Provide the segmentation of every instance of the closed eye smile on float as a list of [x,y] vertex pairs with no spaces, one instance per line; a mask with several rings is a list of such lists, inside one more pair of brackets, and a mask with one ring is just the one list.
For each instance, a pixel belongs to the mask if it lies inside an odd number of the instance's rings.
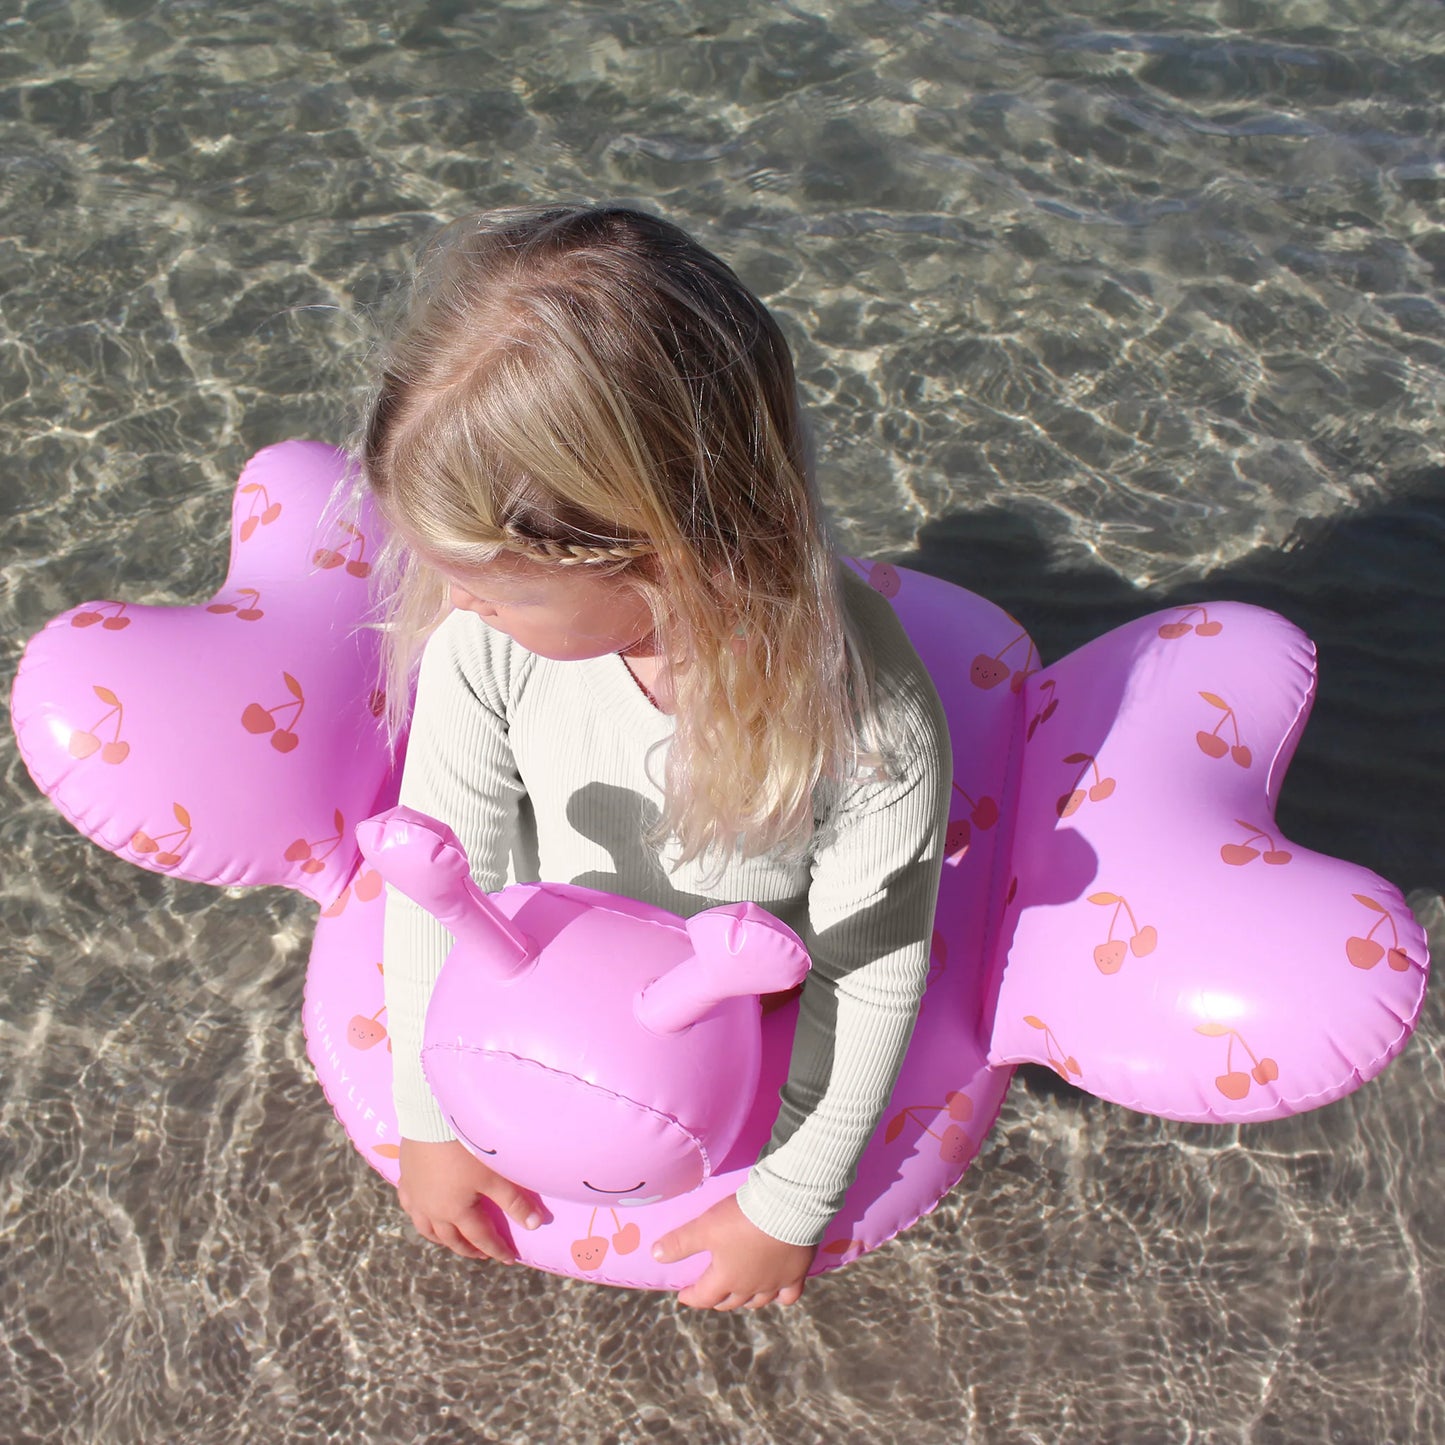
[[584,1187],[593,1192],[624,1195],[634,1193],[642,1188],[646,1181],[639,1181],[636,1185],[620,1189],[603,1188],[592,1185],[584,1179]]
[[477,1153],[493,1156],[497,1153],[497,1149],[487,1149],[472,1141],[458,1125],[456,1120],[452,1117],[449,1121],[461,1140]]

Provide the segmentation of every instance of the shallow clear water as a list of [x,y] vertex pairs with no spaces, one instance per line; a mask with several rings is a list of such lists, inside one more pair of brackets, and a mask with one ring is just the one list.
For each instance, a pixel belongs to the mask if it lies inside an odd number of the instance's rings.
[[[0,6],[0,517],[0,627],[7,664],[49,615],[87,595],[192,601],[220,582],[231,478],[251,449],[289,435],[344,436],[360,393],[373,317],[422,234],[468,206],[542,197],[633,199],[670,213],[735,262],[789,327],[819,430],[822,472],[847,546],[909,560],[990,594],[1027,622],[1048,656],[1177,597],[1241,596],[1288,612],[1320,642],[1323,692],[1281,809],[1298,842],[1356,858],[1399,882],[1444,942],[1445,619],[1445,12],[1433,3],[837,3],[806,10],[745,0],[593,5],[38,0]],[[936,1214],[895,1244],[811,1289],[797,1310],[727,1318],[520,1271],[471,1269],[420,1245],[331,1119],[302,1052],[298,1009],[313,907],[283,893],[222,895],[136,871],[83,842],[35,795],[5,731],[0,859],[5,985],[0,1003],[0,1434],[17,1442],[459,1441],[1396,1442],[1445,1440],[1445,1148],[1433,1117],[1445,1098],[1445,1009],[1436,990],[1414,1043],[1377,1082],[1321,1113],[1250,1129],[1194,1129],[1130,1115],[1034,1074],[1021,1076],[979,1161]]]

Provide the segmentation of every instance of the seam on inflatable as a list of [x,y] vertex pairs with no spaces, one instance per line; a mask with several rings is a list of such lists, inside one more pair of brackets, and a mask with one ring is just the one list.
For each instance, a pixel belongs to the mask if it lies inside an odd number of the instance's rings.
[[424,1071],[428,1052],[451,1053],[505,1060],[542,1073],[578,1084],[623,1105],[626,1110],[639,1115],[662,1120],[674,1126],[692,1142],[703,1159],[706,1172],[704,1178],[710,1178],[713,1173],[713,1163],[703,1142],[694,1131],[673,1115],[639,1102],[606,1087],[564,1070],[502,1050],[458,1042],[426,1045],[422,1054]]
[[1300,664],[1291,656],[1291,661],[1304,667],[1307,675],[1307,684],[1290,725],[1272,757],[1266,777],[1265,789],[1267,805],[1273,818],[1286,772],[1291,763],[1313,707],[1318,685],[1318,655],[1313,640],[1293,629],[1304,643],[1308,654],[1307,662]]
[[[1018,806],[1022,793],[1023,721],[1033,678],[1018,692],[1009,729],[1001,812],[1007,823],[993,854],[986,890],[986,918],[979,951],[987,975],[979,992],[978,1015],[972,1022],[979,1039],[987,1042],[985,1056],[991,1064],[993,1024],[1007,959],[999,955],[1008,908],[1001,903],[1006,879],[1012,876],[1012,865],[1018,828]],[[1033,675],[1040,677],[1046,668]]]

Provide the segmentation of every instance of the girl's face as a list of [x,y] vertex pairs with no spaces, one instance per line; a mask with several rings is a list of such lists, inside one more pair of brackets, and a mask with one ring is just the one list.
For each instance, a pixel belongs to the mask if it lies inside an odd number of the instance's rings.
[[465,573],[446,572],[453,607],[471,612],[537,655],[556,661],[576,661],[617,653],[648,653],[654,628],[651,610],[638,589],[621,577],[599,577],[584,566],[562,567],[502,557],[478,570]]

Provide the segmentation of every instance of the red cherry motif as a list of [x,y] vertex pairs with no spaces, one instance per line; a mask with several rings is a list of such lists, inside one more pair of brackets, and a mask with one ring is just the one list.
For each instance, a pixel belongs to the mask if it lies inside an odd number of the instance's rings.
[[383,881],[379,873],[364,867],[334,901],[323,910],[322,917],[335,917],[344,912],[353,895],[359,903],[365,904],[380,896],[383,886]]
[[364,559],[366,543],[365,535],[352,523],[343,521],[338,524],[340,530],[348,534],[350,539],[341,543],[340,547],[324,547],[317,550],[313,558],[316,565],[324,570],[329,570],[343,566],[349,575],[361,579],[369,577],[372,565]]
[[875,563],[870,566],[867,577],[870,586],[884,597],[891,600],[897,596],[901,588],[901,575],[895,566],[885,563]]
[[[1160,625],[1157,630],[1160,638],[1167,640],[1176,640],[1185,636],[1192,632],[1201,637],[1214,637],[1222,632],[1223,626],[1220,622],[1209,619],[1207,609],[1201,605],[1180,609],[1184,617]],[[1192,622],[1188,619],[1196,617],[1201,618],[1199,622]]]
[[[1199,748],[1212,758],[1220,759],[1228,754],[1237,766],[1248,769],[1252,764],[1252,751],[1242,742],[1236,714],[1231,706],[1218,694],[1202,690],[1198,695],[1212,707],[1220,710],[1225,714],[1211,732],[1200,731],[1195,735]],[[1227,724],[1232,730],[1234,738],[1233,745],[1228,744],[1219,734]]]
[[354,1015],[348,1024],[347,1040],[350,1045],[360,1050],[367,1050],[388,1037],[388,1031],[380,1021],[380,1014],[386,1010],[384,1005],[373,1016]]
[[[946,1162],[962,1165],[971,1157],[973,1146],[966,1131],[956,1122],[947,1123],[940,1132],[932,1126],[937,1119],[940,1105],[908,1105],[889,1120],[884,1132],[884,1143],[894,1143],[901,1137],[907,1124],[912,1121],[924,1133],[938,1142],[939,1157]],[[962,1090],[953,1090],[946,1094],[943,1108],[947,1118],[954,1121],[968,1121],[973,1115],[973,1102]]]
[[357,876],[353,885],[354,891],[358,901],[365,903],[373,900],[381,894],[383,886],[382,876],[374,870],[364,868]]
[[1053,679],[1043,681],[1039,689],[1040,699],[1040,707],[1030,719],[1026,729],[1026,741],[1032,740],[1038,728],[1048,721],[1057,711],[1059,700],[1055,694],[1056,685]]
[[945,837],[945,858],[954,865],[961,860],[969,845],[973,826],[985,832],[995,826],[999,817],[999,806],[993,798],[986,796],[975,799],[956,782],[952,785],[970,808],[969,817],[950,820]]
[[[1247,1097],[1253,1083],[1264,1087],[1278,1079],[1280,1069],[1273,1058],[1257,1056],[1239,1031],[1228,1025],[1215,1022],[1207,1022],[1196,1027],[1196,1032],[1207,1037],[1227,1039],[1225,1072],[1216,1077],[1215,1083],[1220,1092],[1234,1102]],[[1250,1072],[1234,1069],[1233,1052],[1236,1041],[1249,1056],[1252,1066]]]
[[[1140,926],[1131,906],[1122,895],[1106,891],[1088,895],[1088,902],[1100,906],[1110,906],[1114,908],[1106,941],[1093,949],[1093,959],[1102,974],[1113,974],[1119,972],[1129,952],[1136,957],[1144,957],[1152,953],[1157,946],[1158,934],[1153,924]],[[1114,939],[1114,930],[1122,913],[1126,913],[1133,931],[1126,946],[1125,941]]]
[[345,834],[344,815],[340,809],[335,809],[333,816],[334,835],[315,841],[299,838],[287,846],[284,855],[286,861],[299,864],[301,872],[313,875],[325,871],[326,861],[335,851]]
[[[125,629],[130,625],[131,619],[124,615],[129,604],[123,602],[103,601],[94,604],[90,607],[74,613],[71,617],[71,627],[84,628],[100,623],[103,630],[113,632]],[[103,609],[116,609],[107,616]]]
[[571,1258],[579,1271],[590,1272],[598,1268],[607,1255],[608,1242],[603,1236],[592,1235],[584,1239],[574,1241],[570,1248]]
[[[276,704],[268,709],[255,701],[247,705],[241,715],[242,726],[250,733],[259,735],[269,733],[271,746],[278,752],[287,753],[295,749],[299,742],[299,734],[294,730],[305,707],[305,697],[301,684],[288,671],[281,674],[285,686],[293,701]],[[278,724],[277,715],[283,712],[290,712],[284,727]]]
[[613,1248],[620,1254],[627,1254],[633,1252],[639,1245],[641,1241],[640,1229],[635,1221],[630,1221],[614,1233],[612,1237]]
[[[117,695],[109,688],[99,685],[92,685],[92,689],[99,700],[107,705],[107,709],[92,723],[90,728],[73,731],[67,743],[67,749],[72,757],[83,760],[99,753],[102,763],[119,766],[129,755],[130,745],[119,738],[125,710]],[[114,718],[112,737],[103,742],[96,731]]]
[[129,845],[132,851],[149,859],[151,864],[162,869],[173,867],[181,861],[180,849],[189,842],[193,829],[190,813],[181,803],[173,802],[173,816],[180,827],[153,837],[139,830],[132,837]]
[[[1006,678],[1010,679],[1011,690],[1015,692],[1020,690],[1026,677],[1038,669],[1033,665],[1037,656],[1031,639],[1021,630],[998,654],[979,653],[973,660],[970,669],[970,682],[982,690],[991,690]],[[1026,644],[1025,654],[1022,666],[1017,670],[1005,659],[1021,642]]]
[[282,511],[282,504],[271,500],[266,488],[261,483],[249,483],[239,489],[238,495],[249,496],[248,511],[238,530],[239,541],[244,543],[250,540],[260,526],[269,526],[278,519]]
[[944,1162],[960,1165],[965,1164],[970,1156],[971,1143],[965,1130],[954,1123],[945,1128],[939,1142],[939,1156]]
[[973,661],[970,672],[970,680],[975,686],[985,690],[990,690],[1010,674],[1010,668],[997,659],[984,654],[978,654]]
[[[1282,866],[1291,862],[1292,854],[1288,851],[1278,847],[1275,839],[1267,830],[1259,828],[1246,820],[1236,819],[1234,824],[1247,834],[1246,841],[1227,843],[1220,847],[1221,860],[1232,866],[1244,866],[1261,856],[1267,866]],[[1256,845],[1261,843],[1265,845],[1263,850]]]
[[[1372,969],[1385,957],[1392,971],[1405,972],[1412,966],[1412,959],[1401,945],[1395,921],[1386,908],[1375,899],[1356,892],[1353,896],[1358,903],[1379,916],[1364,936],[1351,936],[1346,943],[1346,956],[1353,966],[1362,970]],[[1388,949],[1373,936],[1381,926],[1387,924],[1393,941]]]
[[[1087,801],[1096,803],[1105,801],[1114,795],[1117,779],[1101,776],[1095,756],[1081,752],[1076,752],[1065,756],[1062,761],[1071,766],[1082,766],[1085,771],[1076,778],[1075,784],[1070,790],[1059,797],[1056,804],[1056,810],[1060,818],[1071,816]],[[1094,781],[1086,789],[1081,785],[1086,774],[1092,770]]]
[[208,613],[218,615],[231,615],[240,621],[253,622],[262,619],[265,614],[259,605],[261,595],[259,589],[249,588],[239,588],[235,590],[240,600],[235,602],[214,602],[205,607]]
[[1029,1026],[1043,1032],[1045,1036],[1045,1050],[1048,1063],[1062,1077],[1067,1080],[1081,1077],[1081,1070],[1076,1058],[1071,1055],[1065,1055],[1052,1029],[1041,1019],[1034,1015],[1024,1015],[1024,1022]]
[[1127,956],[1126,944],[1121,940],[1112,940],[1096,946],[1093,952],[1094,961],[1102,974],[1113,974],[1118,972]]

